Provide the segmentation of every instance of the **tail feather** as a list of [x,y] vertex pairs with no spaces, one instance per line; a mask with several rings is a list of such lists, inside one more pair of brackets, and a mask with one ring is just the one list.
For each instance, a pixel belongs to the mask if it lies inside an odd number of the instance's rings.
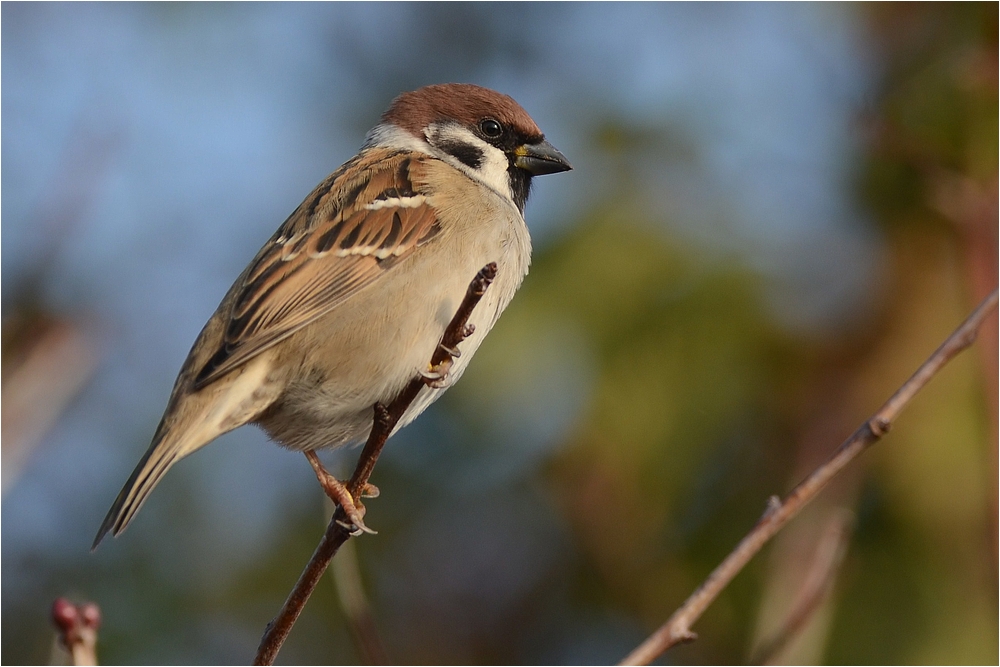
[[214,419],[205,420],[203,413],[192,413],[192,421],[198,425],[193,428],[187,425],[192,422],[174,422],[168,426],[161,422],[150,447],[139,462],[113,503],[96,536],[92,549],[96,548],[109,531],[115,536],[123,532],[139,510],[149,495],[172,465],[189,454],[206,445],[220,435],[239,424],[234,424],[228,428],[220,428]]
[[126,528],[152,491],[173,464],[182,457],[179,447],[170,445],[161,439],[154,439],[153,443],[139,462],[113,503],[98,531],[91,550],[95,550],[109,531],[116,537]]
[[184,386],[179,383],[150,446],[113,503],[96,536],[92,549],[96,548],[109,531],[116,537],[126,528],[152,491],[172,465],[189,454],[206,445],[220,435],[250,421],[270,404],[278,394],[276,389],[269,393],[260,391],[269,367],[266,357],[258,357],[247,365],[244,370],[208,394],[185,394]]

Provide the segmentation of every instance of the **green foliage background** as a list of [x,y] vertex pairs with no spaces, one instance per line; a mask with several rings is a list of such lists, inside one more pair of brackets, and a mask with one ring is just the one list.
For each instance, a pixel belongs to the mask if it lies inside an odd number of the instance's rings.
[[[665,223],[660,191],[643,175],[650,164],[697,164],[698,143],[665,116],[641,125],[591,109],[577,127],[601,171],[568,176],[595,180],[596,205],[565,220],[534,256],[530,277],[459,385],[431,412],[396,438],[373,478],[384,494],[367,506],[378,536],[357,540],[356,548],[377,625],[391,660],[406,663],[600,663],[618,660],[677,607],[761,515],[768,495],[784,492],[876,409],[997,281],[997,4],[850,6],[873,54],[871,97],[854,122],[863,149],[854,162],[849,194],[882,240],[871,299],[823,330],[791,326],[777,314],[774,278],[738,255]],[[696,626],[700,640],[670,652],[665,663],[741,663],[791,604],[781,583],[811,558],[813,538],[835,510],[853,516],[843,564],[826,604],[781,660],[841,664],[978,664],[998,661],[996,319],[977,350],[957,358],[905,412],[895,429],[739,577]],[[205,523],[196,472],[177,472],[122,541],[96,554],[31,547],[14,558],[4,545],[3,662],[36,663],[47,659],[52,639],[45,614],[52,597],[68,594],[99,601],[105,613],[100,655],[105,662],[245,662],[323,530],[318,493],[286,502],[281,526],[225,579],[215,579],[206,563],[225,562],[212,541],[235,527]],[[471,69],[529,52],[512,32],[494,28],[484,8],[427,6],[410,14],[429,38],[461,39]],[[322,585],[289,640],[280,662],[324,664],[360,662],[332,585]],[[377,60],[357,64],[377,91],[356,109],[359,128],[374,117],[381,100],[415,84],[411,71],[461,78],[429,52],[405,70]],[[557,31],[560,11],[536,9],[517,15]],[[130,462],[147,433],[128,434]],[[306,466],[294,484],[309,484]],[[203,464],[225,465],[222,453]]]

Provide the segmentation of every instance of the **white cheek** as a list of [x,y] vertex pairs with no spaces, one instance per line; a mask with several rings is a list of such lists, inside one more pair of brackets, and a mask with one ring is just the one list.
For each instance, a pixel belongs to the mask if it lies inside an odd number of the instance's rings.
[[[376,126],[369,134],[365,143],[366,148],[375,145],[425,153],[444,161],[495,191],[508,200],[513,201],[508,172],[509,160],[502,151],[480,139],[467,129],[456,124],[433,124],[425,130],[426,141],[392,124],[387,123]],[[450,140],[473,145],[481,151],[483,157],[479,168],[474,169],[463,163],[452,155],[436,148],[430,144]]]
[[466,167],[466,171],[472,172],[485,183],[502,194],[508,199],[512,199],[508,170],[509,162],[507,155],[493,146],[483,143],[485,147],[483,162],[478,170],[473,170]]
[[510,201],[513,197],[510,187],[508,171],[509,160],[504,152],[480,139],[469,130],[459,125],[448,124],[446,125],[432,125],[425,130],[429,143],[458,142],[477,147],[483,156],[479,168],[472,168],[448,153],[441,152],[443,158],[450,164],[499,193]]

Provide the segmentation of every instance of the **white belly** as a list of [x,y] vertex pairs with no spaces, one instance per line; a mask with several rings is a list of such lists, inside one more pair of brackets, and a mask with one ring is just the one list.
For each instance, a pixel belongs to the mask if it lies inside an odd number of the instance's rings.
[[[307,338],[314,341],[313,349],[295,351],[295,356],[273,367],[297,368],[278,400],[256,420],[274,440],[287,447],[300,450],[342,446],[365,440],[371,428],[373,404],[390,402],[412,378],[426,369],[436,347],[477,272],[490,261],[498,263],[498,274],[469,319],[477,330],[459,346],[461,355],[450,369],[450,384],[457,380],[526,275],[531,247],[523,221],[514,213],[508,223],[491,230],[466,229],[449,233],[445,230],[431,242],[419,248],[376,281],[309,326]],[[397,429],[410,422],[443,393],[444,389],[424,388],[400,421]]]

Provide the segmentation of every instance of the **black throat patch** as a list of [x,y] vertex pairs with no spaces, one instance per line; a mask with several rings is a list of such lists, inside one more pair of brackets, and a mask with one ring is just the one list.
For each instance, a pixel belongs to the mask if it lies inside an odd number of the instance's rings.
[[515,166],[512,158],[510,164],[507,170],[510,189],[513,200],[519,210],[523,216],[526,203],[530,190],[532,175],[528,172]]

